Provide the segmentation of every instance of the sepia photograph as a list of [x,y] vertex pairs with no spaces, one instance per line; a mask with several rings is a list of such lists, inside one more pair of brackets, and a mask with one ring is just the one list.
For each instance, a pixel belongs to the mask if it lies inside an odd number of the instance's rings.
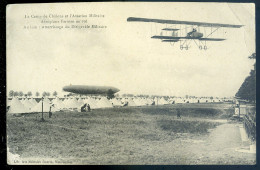
[[185,2],[75,2],[73,3],[48,3],[10,4],[6,6],[6,112],[7,164],[12,165],[256,165],[256,60],[255,3]]

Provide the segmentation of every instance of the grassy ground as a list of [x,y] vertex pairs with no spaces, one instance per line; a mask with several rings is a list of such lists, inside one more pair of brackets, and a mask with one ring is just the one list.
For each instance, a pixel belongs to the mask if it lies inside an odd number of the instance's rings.
[[[19,117],[7,116],[7,124],[8,146],[11,153],[18,154],[23,158],[39,157],[42,158],[80,158],[84,164],[195,164],[219,163],[224,157],[219,156],[217,160],[213,157],[202,161],[197,160],[201,152],[207,155],[214,147],[210,148],[204,145],[208,153],[196,149],[192,152],[191,146],[198,148],[202,139],[209,142],[211,131],[224,124],[218,119],[228,118],[232,112],[230,105],[222,104],[189,104],[181,105],[176,105],[154,106],[134,107],[99,109],[86,113],[72,112],[56,112],[50,120],[45,113],[45,122],[41,122],[36,118],[38,114],[30,114]],[[244,155],[230,159],[231,164],[250,163],[254,162],[254,158],[244,159]],[[177,119],[176,112],[177,108],[181,110],[182,119]]]

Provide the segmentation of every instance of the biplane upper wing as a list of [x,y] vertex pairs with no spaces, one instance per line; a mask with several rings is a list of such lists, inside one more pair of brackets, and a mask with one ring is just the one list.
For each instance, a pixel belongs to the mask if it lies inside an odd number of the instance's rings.
[[131,17],[127,18],[127,21],[130,22],[152,22],[166,24],[176,24],[193,25],[205,27],[222,27],[239,28],[243,26],[244,25],[237,25],[227,24],[215,23],[199,22],[186,21],[170,20],[156,19],[142,18]]
[[166,40],[177,40],[177,41],[181,39],[192,39],[206,41],[222,41],[226,39],[218,38],[200,38],[186,37],[181,37],[167,36],[152,36],[151,38]]

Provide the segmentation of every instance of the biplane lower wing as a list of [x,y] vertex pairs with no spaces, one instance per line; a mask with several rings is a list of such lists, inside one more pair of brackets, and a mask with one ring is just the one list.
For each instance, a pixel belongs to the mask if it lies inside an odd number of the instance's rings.
[[180,37],[166,36],[152,36],[151,38],[157,39],[161,39],[174,40],[178,40],[182,38],[186,38],[184,37]]
[[162,42],[178,42],[180,40],[173,40],[167,39],[169,40],[162,40]]
[[[196,40],[205,41],[222,41],[226,39],[218,38],[203,38],[187,37],[181,37],[165,36],[153,36],[150,38],[158,39],[167,40],[177,40],[173,42],[176,42],[182,39],[188,39],[192,40],[192,39]],[[167,41],[169,42],[171,41]]]
[[201,38],[197,40],[206,41],[223,41],[227,39],[217,38]]
[[180,29],[170,28],[164,28],[161,30],[168,31],[178,31]]

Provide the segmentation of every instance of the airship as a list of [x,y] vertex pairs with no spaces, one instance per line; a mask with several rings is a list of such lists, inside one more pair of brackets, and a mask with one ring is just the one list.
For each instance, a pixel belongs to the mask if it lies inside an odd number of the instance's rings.
[[95,86],[79,85],[70,85],[68,86],[64,86],[63,89],[64,91],[69,92],[75,93],[78,94],[86,95],[91,94],[96,95],[94,94],[99,95],[104,95],[108,94],[109,90],[110,91],[113,93],[115,93],[121,91],[117,88],[109,86]]

